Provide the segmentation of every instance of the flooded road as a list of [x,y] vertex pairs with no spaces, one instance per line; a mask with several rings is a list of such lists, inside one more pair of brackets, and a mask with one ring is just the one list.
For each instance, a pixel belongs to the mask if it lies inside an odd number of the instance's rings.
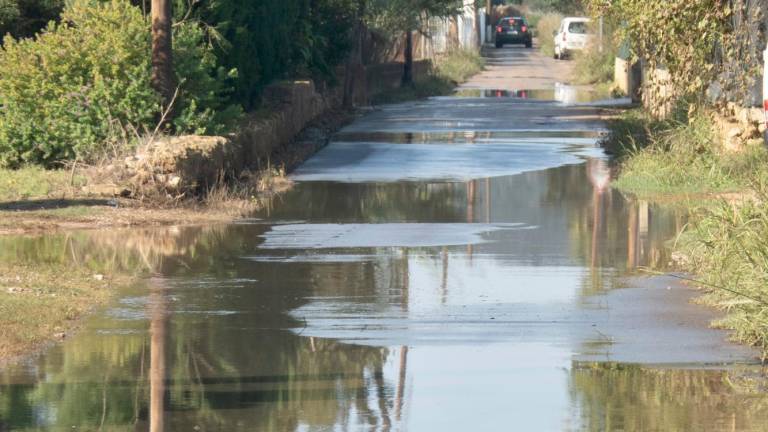
[[[726,342],[727,333],[707,328],[713,312],[688,302],[697,293],[666,278],[644,278],[633,274],[639,266],[662,268],[670,261],[668,243],[686,222],[683,214],[631,199],[608,187],[609,170],[596,142],[602,129],[595,108],[554,101],[481,93],[383,107],[344,128],[328,146],[293,173],[297,184],[261,213],[233,225],[77,232],[36,237],[0,237],[0,259],[85,267],[99,274],[138,274],[144,277],[119,293],[115,301],[86,320],[80,333],[34,358],[0,371],[0,430],[212,431],[471,430],[580,431],[763,430],[768,421],[768,398],[748,385],[755,352]],[[497,58],[520,56],[522,48],[496,51]]]

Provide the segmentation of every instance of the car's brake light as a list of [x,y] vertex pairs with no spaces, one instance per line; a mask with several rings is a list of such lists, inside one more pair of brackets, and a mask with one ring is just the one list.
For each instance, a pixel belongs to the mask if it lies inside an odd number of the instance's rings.
[[498,33],[502,32],[502,28],[501,26],[497,26],[496,29],[496,30]]
[[765,124],[767,128],[768,126],[768,100],[764,100],[764,110]]
[[527,32],[527,26],[523,25],[521,29],[523,33]]

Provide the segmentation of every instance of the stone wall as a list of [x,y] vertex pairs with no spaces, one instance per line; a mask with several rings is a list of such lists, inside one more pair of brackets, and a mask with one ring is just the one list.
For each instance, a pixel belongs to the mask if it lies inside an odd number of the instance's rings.
[[722,145],[725,150],[735,152],[743,150],[748,147],[764,145],[762,136],[766,130],[763,109],[754,107],[747,108],[741,107],[733,103],[728,103],[726,107],[720,112],[713,115],[713,120],[715,131],[722,139]]

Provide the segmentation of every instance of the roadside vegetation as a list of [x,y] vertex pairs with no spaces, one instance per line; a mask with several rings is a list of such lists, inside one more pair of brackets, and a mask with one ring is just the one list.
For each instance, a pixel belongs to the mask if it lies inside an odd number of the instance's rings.
[[456,86],[466,81],[472,76],[482,71],[485,65],[485,60],[478,51],[458,49],[452,51],[436,61],[428,76],[417,78],[413,83],[400,87],[399,89],[381,92],[372,98],[372,104],[378,104],[395,103],[424,98],[432,96],[448,95],[452,93]]
[[606,7],[603,2],[591,1],[592,11],[624,22],[616,38],[632,41],[633,59],[643,59],[649,72],[663,65],[665,79],[652,78],[645,88],[647,108],[626,112],[609,124],[611,132],[605,144],[618,160],[619,175],[614,185],[624,191],[647,200],[672,201],[689,209],[689,222],[674,244],[676,262],[705,292],[702,302],[725,311],[727,317],[713,324],[734,331],[734,339],[761,349],[764,360],[768,359],[768,206],[768,153],[760,136],[759,122],[749,114],[754,102],[752,91],[760,65],[759,52],[765,41],[755,44],[752,38],[765,12],[762,6],[736,1],[726,7],[718,0],[683,1],[679,0],[659,4],[633,0]]
[[768,152],[759,139],[737,152],[724,150],[712,120],[701,113],[685,121],[671,119],[658,120],[638,110],[628,112],[610,124],[611,134],[606,144],[619,160],[620,172],[614,186],[636,197],[686,207],[690,215],[689,223],[674,244],[676,264],[700,282],[694,282],[706,291],[701,302],[726,311],[726,318],[713,324],[734,331],[736,340],[758,347],[763,353],[764,360],[768,358],[768,236]]
[[656,197],[665,195],[670,198],[692,196],[716,196],[726,193],[739,193],[750,189],[760,176],[766,174],[765,165],[768,161],[768,156],[760,140],[754,140],[739,152],[728,151],[723,148],[712,121],[707,115],[698,114],[689,119],[674,119],[659,120],[636,108],[609,122],[612,133],[604,145],[621,161],[621,174],[613,185],[643,198]]
[[52,340],[62,340],[79,324],[78,320],[82,315],[108,299],[117,285],[121,283],[127,283],[128,278],[122,277],[118,280],[80,268],[60,265],[47,265],[0,262],[0,361],[10,359],[40,347]]

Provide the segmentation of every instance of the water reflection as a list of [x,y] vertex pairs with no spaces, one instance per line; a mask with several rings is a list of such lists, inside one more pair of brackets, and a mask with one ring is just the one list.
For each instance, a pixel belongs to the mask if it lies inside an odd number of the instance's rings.
[[[84,266],[100,273],[141,275],[142,281],[123,289],[114,303],[88,321],[80,334],[40,356],[0,372],[0,430],[298,430],[488,430],[508,427],[511,417],[522,430],[608,430],[619,424],[626,430],[643,430],[642,425],[656,425],[663,430],[685,429],[692,416],[700,413],[719,427],[725,418],[733,418],[738,430],[756,429],[767,420],[764,398],[727,385],[730,375],[722,370],[591,369],[573,361],[574,353],[592,340],[591,322],[583,319],[601,310],[585,306],[614,288],[615,276],[635,267],[664,265],[668,259],[664,243],[679,227],[683,217],[646,203],[629,201],[605,186],[606,166],[592,159],[586,163],[511,176],[454,182],[369,184],[309,183],[298,185],[269,210],[269,221],[303,222],[307,230],[326,224],[415,223],[445,224],[459,231],[464,225],[522,224],[536,229],[491,230],[475,233],[482,241],[448,242],[442,245],[394,242],[386,230],[355,237],[355,243],[330,243],[308,248],[269,247],[267,240],[285,224],[260,223],[165,229],[94,231],[35,237],[0,237],[0,259],[66,266]],[[537,328],[534,324],[550,316],[573,324]]]

